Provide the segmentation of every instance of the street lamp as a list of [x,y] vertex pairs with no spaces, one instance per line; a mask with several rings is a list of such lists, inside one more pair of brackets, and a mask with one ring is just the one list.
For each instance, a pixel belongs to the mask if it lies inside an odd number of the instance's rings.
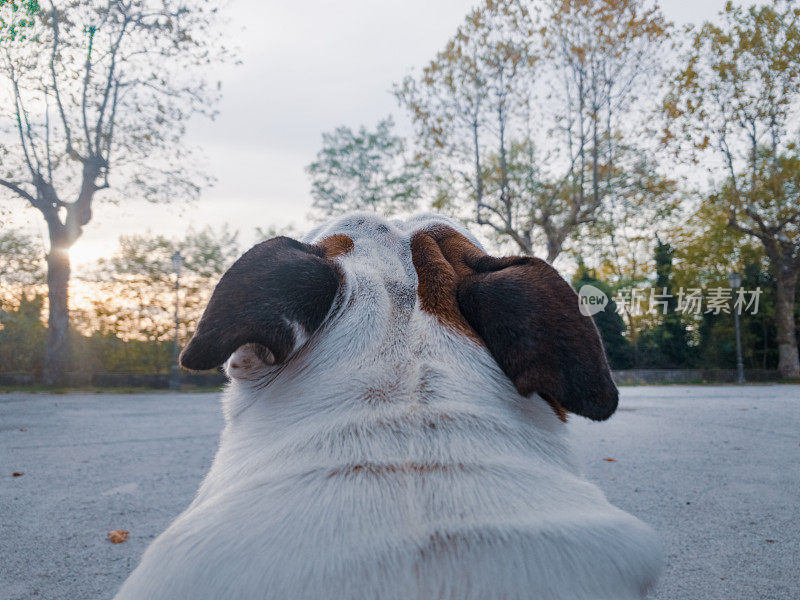
[[[744,369],[743,365],[740,326],[739,314],[737,305],[734,299],[734,304],[733,308],[736,344],[737,362],[737,384],[745,383]],[[736,291],[740,288],[742,281],[741,275],[737,271],[732,271],[729,275],[728,280],[733,292],[734,298],[736,298]]]
[[173,357],[170,375],[169,387],[173,390],[179,390],[181,386],[179,364],[178,366],[179,346],[179,285],[181,270],[184,264],[184,260],[178,249],[171,257],[172,268],[175,275],[175,306],[174,317],[175,325],[173,345]]

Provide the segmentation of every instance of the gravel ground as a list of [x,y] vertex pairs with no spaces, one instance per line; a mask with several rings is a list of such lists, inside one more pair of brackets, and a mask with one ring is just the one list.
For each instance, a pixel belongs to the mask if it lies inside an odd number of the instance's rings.
[[[572,440],[586,466],[587,476],[601,486],[613,502],[657,528],[665,544],[667,561],[662,580],[652,597],[661,600],[792,600],[800,598],[800,386],[697,387],[687,386],[623,388],[620,411],[606,424],[573,418],[570,425]],[[12,393],[0,396],[0,598],[4,600],[31,599],[75,600],[110,598],[136,563],[147,544],[189,503],[212,458],[222,424],[216,394],[58,395]],[[104,538],[113,529],[131,530],[127,543],[112,544]]]

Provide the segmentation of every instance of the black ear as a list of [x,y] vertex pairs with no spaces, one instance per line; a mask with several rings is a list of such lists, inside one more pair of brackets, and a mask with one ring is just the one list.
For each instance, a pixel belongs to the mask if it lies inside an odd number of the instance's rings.
[[553,405],[594,420],[605,420],[613,414],[618,404],[618,390],[613,382],[599,334],[592,318],[580,313],[578,296],[554,268],[540,259],[524,257],[498,258],[485,255],[466,259],[473,272],[462,279],[458,286],[457,297],[460,310],[472,328],[478,333],[501,368],[514,383],[520,394],[527,396],[535,391]]
[[300,342],[298,336],[310,336],[319,327],[333,303],[340,283],[341,273],[322,247],[302,243],[287,237],[276,237],[253,247],[233,264],[218,283],[198,325],[195,334],[180,356],[180,364],[187,369],[204,370],[220,366],[241,346],[252,343],[261,345],[271,352],[277,364],[284,361]]

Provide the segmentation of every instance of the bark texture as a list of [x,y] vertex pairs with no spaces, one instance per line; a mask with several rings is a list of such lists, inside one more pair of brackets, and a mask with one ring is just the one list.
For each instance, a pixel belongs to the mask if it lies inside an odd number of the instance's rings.
[[800,378],[800,358],[798,354],[798,348],[794,310],[798,275],[798,269],[796,265],[788,264],[781,264],[777,266],[776,313],[776,321],[778,353],[779,358],[778,369],[782,378]]
[[48,323],[48,339],[42,378],[45,384],[51,385],[62,383],[70,360],[69,345],[69,281],[71,269],[68,248],[51,245],[50,252],[47,257],[47,277],[49,306]]

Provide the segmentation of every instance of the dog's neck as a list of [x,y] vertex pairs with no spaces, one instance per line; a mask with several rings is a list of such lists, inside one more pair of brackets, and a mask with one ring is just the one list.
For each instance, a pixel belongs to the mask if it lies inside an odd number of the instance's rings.
[[[384,468],[431,468],[517,460],[516,452],[574,472],[573,457],[564,439],[565,426],[541,398],[521,398],[482,345],[439,326],[434,318],[416,309],[401,323],[398,316],[374,319],[364,336],[355,338],[346,334],[352,324],[334,320],[326,326],[330,329],[299,350],[287,367],[276,367],[261,379],[233,379],[222,401],[228,425],[221,442],[219,459],[228,466],[220,472],[234,480],[251,476],[258,478],[265,470],[282,469],[326,468],[334,471],[368,465]],[[350,319],[358,310],[345,313],[343,319]],[[214,477],[214,486],[227,485]]]
[[[597,489],[579,478],[565,437],[566,427],[543,399],[520,397],[482,346],[439,327],[428,314],[414,313],[406,342],[387,344],[380,334],[359,340],[328,332],[317,347],[299,351],[289,366],[264,389],[256,381],[233,381],[224,395],[227,423],[215,461],[193,504],[198,519],[223,507],[239,544],[247,548],[248,574],[266,567],[292,591],[313,589],[308,597],[346,597],[350,590],[363,588],[377,597],[396,598],[408,586],[421,588],[413,597],[436,597],[436,581],[454,581],[455,597],[520,598],[534,584],[560,598],[634,599],[654,575],[650,534],[634,519],[609,505]],[[302,556],[319,573],[332,573],[330,579],[310,577],[292,557]],[[646,552],[639,555],[639,546],[624,540],[644,540]],[[322,581],[333,581],[342,587],[322,590]],[[607,546],[617,546],[612,567]],[[589,589],[612,590],[606,595],[588,593]],[[389,560],[393,568],[375,567]],[[620,579],[618,567],[630,572]]]

